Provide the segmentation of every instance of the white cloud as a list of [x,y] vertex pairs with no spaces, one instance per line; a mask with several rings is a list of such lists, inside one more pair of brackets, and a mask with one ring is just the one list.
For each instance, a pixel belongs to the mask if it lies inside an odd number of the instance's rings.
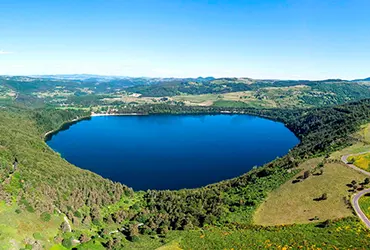
[[0,50],[0,55],[12,54],[13,52],[8,51]]

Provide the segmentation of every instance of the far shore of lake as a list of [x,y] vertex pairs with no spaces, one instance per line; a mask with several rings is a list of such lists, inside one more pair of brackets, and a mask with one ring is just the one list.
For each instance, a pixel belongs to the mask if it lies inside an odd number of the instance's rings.
[[92,112],[89,116],[79,117],[72,120],[68,121],[63,124],[57,129],[49,131],[44,134],[44,139],[46,139],[47,141],[48,136],[57,133],[61,130],[66,126],[70,125],[82,120],[89,119],[90,117],[107,116],[143,116],[146,114],[138,113],[98,113],[94,113]]
[[91,113],[90,117],[101,116],[141,116],[146,114],[138,113]]

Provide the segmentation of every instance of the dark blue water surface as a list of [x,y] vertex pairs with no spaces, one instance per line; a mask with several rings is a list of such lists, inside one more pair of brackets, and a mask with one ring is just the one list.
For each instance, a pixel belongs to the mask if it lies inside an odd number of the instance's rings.
[[47,142],[49,146],[59,153],[68,161],[82,168],[90,170],[112,180],[117,181],[132,187],[136,190],[194,188],[237,176],[249,171],[253,166],[261,165],[287,153],[294,146],[300,141],[283,124],[265,119],[244,115],[154,115],[152,116],[118,116],[94,117],[90,120],[85,120],[73,125],[67,130],[61,131],[55,135]]

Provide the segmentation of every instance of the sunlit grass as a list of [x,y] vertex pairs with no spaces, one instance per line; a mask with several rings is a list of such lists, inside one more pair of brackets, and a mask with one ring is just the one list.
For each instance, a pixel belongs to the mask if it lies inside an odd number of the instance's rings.
[[[313,170],[322,159],[312,159],[302,164],[300,168],[304,169],[302,172],[269,194],[267,199],[256,211],[254,218],[255,224],[266,225],[274,225],[300,223],[309,223],[314,218],[319,221],[323,221],[329,219],[334,219],[352,216],[352,211],[344,201],[344,199],[348,199],[352,193],[348,191],[349,189],[346,185],[350,183],[353,179],[358,183],[362,182],[366,176],[340,163],[328,163],[323,166],[323,175],[310,175],[308,178],[297,183],[293,183],[297,176],[303,175],[304,170]],[[313,200],[326,193],[328,197],[327,200],[317,201]]]
[[363,154],[354,156],[348,158],[348,160],[352,161],[354,165],[360,168],[365,170],[370,171],[370,153],[365,153],[367,154]]
[[0,249],[19,249],[24,246],[20,243],[27,238],[36,238],[48,248],[49,248],[54,244],[53,241],[54,236],[58,233],[60,226],[63,220],[62,216],[55,214],[52,215],[50,221],[43,221],[38,213],[32,213],[20,208],[14,203],[12,205],[8,205],[3,202],[0,202]]
[[[160,237],[153,239],[149,236],[141,236],[140,241],[134,244],[129,243],[125,244],[123,249],[148,249],[169,250],[192,249],[212,250],[217,249],[318,249],[361,249],[368,244],[370,237],[369,232],[357,218],[352,217],[328,223],[327,227],[322,227],[320,223],[299,225],[268,227],[249,227],[245,228],[237,225],[233,228],[208,227],[204,229],[185,231],[171,231],[163,238]],[[160,244],[164,246],[159,248]]]

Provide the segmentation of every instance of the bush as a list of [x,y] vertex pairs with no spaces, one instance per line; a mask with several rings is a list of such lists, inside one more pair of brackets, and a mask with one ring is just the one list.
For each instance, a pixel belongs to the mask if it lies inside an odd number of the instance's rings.
[[324,193],[323,195],[322,193],[321,200],[327,200],[328,196],[327,198],[327,193]]
[[68,248],[68,249],[72,247],[72,238],[65,238],[64,240],[63,238],[62,244],[64,247]]
[[130,236],[130,241],[135,242],[137,242],[141,239],[136,235],[132,235],[134,236]]
[[347,163],[350,164],[354,164],[355,163],[355,159],[353,158],[351,158],[347,160]]
[[320,197],[313,199],[316,201],[320,201],[327,200],[328,196],[327,197],[327,193],[323,193]]
[[27,250],[32,250],[32,245],[28,244],[27,243],[24,249]]
[[94,218],[92,221],[93,224],[97,226],[100,226],[101,224],[99,219]]
[[310,170],[309,172],[308,170],[304,172],[303,178],[306,179],[310,176],[311,172],[310,174]]
[[33,213],[35,210],[34,209],[27,200],[23,197],[22,198],[20,202],[20,203],[25,206],[25,207],[28,212]]
[[42,213],[40,217],[41,217],[41,219],[45,222],[47,222],[51,220],[51,215],[49,213],[45,212],[43,213]]
[[139,210],[140,208],[140,206],[136,203],[132,205],[131,208],[135,210]]
[[366,185],[370,183],[370,179],[369,178],[365,178],[364,183]]
[[76,210],[74,213],[75,216],[79,218],[83,217],[82,216],[80,212]]
[[32,206],[28,205],[27,207],[26,205],[26,210],[31,213],[35,212],[34,208]]

